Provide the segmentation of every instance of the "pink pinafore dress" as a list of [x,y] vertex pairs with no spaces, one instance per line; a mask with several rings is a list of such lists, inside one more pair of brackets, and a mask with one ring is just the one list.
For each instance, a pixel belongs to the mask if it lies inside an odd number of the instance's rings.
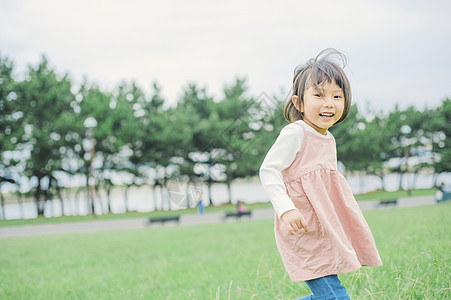
[[[304,281],[329,275],[350,272],[358,269],[362,266],[378,266],[382,265],[371,231],[362,214],[345,179],[337,170],[337,164],[335,140],[329,131],[324,138],[304,128],[304,135],[301,149],[290,166],[282,172],[287,193],[308,224],[308,233],[301,229],[294,235],[290,235],[284,223],[275,215],[275,232],[276,242],[284,265],[292,281]],[[301,123],[295,123],[300,126],[309,126]]]

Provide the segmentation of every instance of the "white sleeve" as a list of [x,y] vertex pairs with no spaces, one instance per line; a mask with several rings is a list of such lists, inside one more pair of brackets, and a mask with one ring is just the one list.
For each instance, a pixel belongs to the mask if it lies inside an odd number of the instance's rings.
[[260,168],[259,174],[262,185],[272,204],[279,218],[286,212],[290,210],[296,209],[292,201],[287,194],[286,189],[281,172],[285,169],[289,167],[294,160],[297,154],[301,148],[304,132],[302,127],[293,123],[284,127],[281,131],[277,139],[267,154]]

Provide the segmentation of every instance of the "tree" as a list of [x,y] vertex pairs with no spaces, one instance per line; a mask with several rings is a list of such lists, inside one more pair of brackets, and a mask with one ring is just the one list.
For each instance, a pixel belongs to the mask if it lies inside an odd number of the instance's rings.
[[23,119],[24,115],[22,108],[17,100],[17,95],[16,90],[17,84],[13,78],[12,74],[14,66],[12,62],[6,57],[0,57],[0,132],[2,133],[0,136],[0,162],[2,169],[9,167],[9,163],[5,165],[5,162],[10,162],[3,155],[5,151],[11,151],[16,150],[17,144],[24,132],[24,124]]
[[[72,148],[73,154],[72,159],[76,165],[72,173],[79,173],[84,175],[86,179],[85,186],[87,205],[95,217],[95,197],[101,200],[99,190],[99,185],[103,183],[107,195],[106,204],[107,202],[106,212],[111,212],[110,196],[111,186],[110,173],[114,167],[112,164],[108,164],[111,160],[106,160],[103,158],[116,154],[116,148],[114,144],[117,140],[115,136],[116,132],[111,130],[111,97],[110,93],[104,92],[94,83],[90,83],[85,79],[77,93],[76,98],[72,104],[76,111],[76,118],[72,122],[72,127],[66,141],[75,144]],[[89,116],[97,121],[97,127],[89,129],[85,127],[85,122]],[[100,167],[96,170],[91,170],[91,167],[95,168],[94,162],[100,162]],[[89,179],[92,173],[93,187],[90,186]],[[94,149],[94,153],[91,153],[90,149]],[[90,156],[94,154],[94,158]]]
[[330,129],[335,138],[337,146],[337,156],[340,161],[344,164],[347,170],[352,171],[359,170],[362,166],[362,160],[357,156],[355,152],[358,151],[358,147],[359,141],[355,137],[357,132],[363,129],[364,125],[364,120],[359,116],[356,104],[352,105],[348,114],[345,120]]
[[[131,181],[120,182],[126,186],[124,194],[125,209],[128,210],[128,187],[139,184],[135,179],[139,177],[137,173],[137,166],[131,162],[134,146],[138,142],[140,131],[136,116],[138,108],[136,105],[141,99],[145,97],[143,92],[133,81],[130,85],[123,81],[117,87],[114,93],[107,93],[102,91],[93,83],[90,87],[87,83],[83,85],[79,92],[80,98],[79,105],[80,106],[78,127],[82,131],[80,135],[80,144],[87,138],[88,132],[82,125],[83,121],[89,116],[95,118],[98,124],[92,133],[95,141],[95,161],[97,162],[95,168],[95,185],[97,192],[99,189],[99,185],[103,184],[107,194],[107,211],[110,212],[110,193],[113,182],[111,177],[114,173],[119,174],[124,174],[123,179],[131,177]],[[85,165],[81,168],[85,173],[87,180],[89,169],[89,161],[86,157],[89,150],[82,147],[78,147],[78,153]],[[100,197],[99,192],[96,197]]]
[[0,186],[1,212],[2,218],[5,218],[4,207],[5,202],[2,190],[3,183],[16,183],[11,177],[11,174],[20,161],[12,155],[6,155],[15,152],[19,152],[18,144],[24,132],[23,114],[22,109],[17,100],[16,87],[16,83],[12,76],[14,65],[8,58],[0,56],[0,142]]
[[245,96],[246,89],[245,80],[241,79],[237,79],[233,84],[224,87],[224,99],[219,102],[214,106],[219,116],[219,134],[213,138],[213,143],[215,151],[214,161],[223,167],[223,172],[228,190],[228,202],[232,203],[231,185],[234,179],[239,178],[243,178],[255,175],[259,168],[259,163],[258,150],[254,148],[255,143],[262,128],[265,112],[261,110],[261,107],[255,99]]
[[259,110],[262,115],[261,121],[257,122],[258,126],[258,134],[252,145],[252,154],[255,159],[255,167],[253,168],[254,172],[252,175],[258,175],[259,169],[267,153],[277,138],[284,126],[289,125],[283,114],[285,99],[280,95],[276,95],[270,96],[265,93],[261,93],[256,99],[256,104],[255,108]]
[[438,186],[437,179],[439,173],[451,172],[451,129],[449,125],[451,122],[451,99],[446,97],[438,108],[427,110],[427,122],[424,123],[423,127],[426,136],[431,142],[433,155],[433,161],[432,165],[435,171],[436,177],[435,175],[434,185]]
[[334,135],[336,139],[338,160],[342,162],[348,171],[361,171],[367,174],[373,174],[379,177],[381,181],[381,187],[385,190],[385,185],[384,178],[385,174],[382,156],[386,151],[387,145],[385,138],[384,131],[380,129],[385,127],[384,123],[385,119],[381,113],[373,113],[368,115],[372,118],[368,120],[359,114],[358,108],[354,103],[351,108],[347,118],[341,123],[331,128],[331,131]]
[[[180,173],[180,165],[188,156],[190,148],[192,127],[186,123],[195,120],[196,115],[189,110],[178,110],[174,108],[164,109],[164,103],[158,83],[153,83],[153,93],[150,99],[142,97],[134,104],[135,109],[135,118],[138,125],[138,136],[135,142],[131,144],[132,155],[129,160],[136,166],[138,171],[145,181],[151,184],[154,197],[154,206],[156,210],[164,207],[164,201],[169,209],[171,205],[170,193],[168,187],[168,181],[177,177]],[[158,187],[160,190],[162,203],[158,206],[156,192]],[[171,199],[178,204],[180,199]]]
[[386,190],[384,178],[386,174],[386,169],[384,165],[384,156],[388,148],[388,144],[386,140],[386,136],[384,130],[386,120],[384,116],[380,113],[379,114],[375,114],[374,118],[366,123],[364,130],[360,132],[361,136],[365,141],[363,148],[367,151],[368,162],[364,169],[366,170],[367,174],[371,174],[375,175],[379,178],[381,182],[381,186],[382,190]]
[[66,144],[64,138],[66,134],[63,124],[67,123],[73,113],[70,106],[75,96],[71,93],[71,83],[67,74],[61,77],[56,74],[54,69],[50,68],[46,58],[42,56],[42,60],[36,68],[29,67],[26,80],[18,84],[17,91],[17,98],[23,109],[25,125],[27,129],[22,137],[23,148],[28,150],[30,155],[26,161],[25,174],[28,178],[34,178],[36,182],[34,193],[38,214],[43,214],[43,203],[51,199],[56,192],[63,206],[63,201],[60,192],[60,187],[55,172],[63,170],[62,166]]
[[[404,174],[409,171],[409,159],[412,155],[412,151],[428,144],[427,140],[422,139],[424,132],[422,128],[424,120],[424,114],[412,106],[404,110],[400,110],[397,105],[394,111],[391,111],[388,116],[385,128],[389,146],[386,159],[395,159],[398,161],[398,165],[392,170],[399,173],[399,189],[403,189],[410,191],[412,187],[402,185]],[[410,169],[416,173],[425,165],[423,164],[418,164],[415,166],[410,166]]]
[[[190,152],[184,152],[185,156],[185,164],[191,165],[195,178],[199,178],[207,184],[209,205],[214,205],[211,192],[211,185],[215,182],[219,182],[219,178],[215,178],[212,172],[216,164],[214,160],[216,146],[214,145],[214,141],[221,131],[221,127],[219,115],[215,108],[215,103],[212,97],[208,96],[205,89],[200,89],[194,84],[190,84],[185,90],[182,98],[177,105],[176,110],[179,110],[178,117],[183,113],[189,113],[188,118],[183,120],[186,122],[184,126],[189,126],[191,130]],[[184,170],[188,169],[185,166]]]

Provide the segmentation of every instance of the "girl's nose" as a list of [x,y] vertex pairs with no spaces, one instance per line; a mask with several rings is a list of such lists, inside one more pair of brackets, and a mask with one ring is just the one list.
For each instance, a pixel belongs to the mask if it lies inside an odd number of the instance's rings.
[[324,97],[324,106],[327,107],[332,107],[334,106],[333,101],[333,100],[328,97]]

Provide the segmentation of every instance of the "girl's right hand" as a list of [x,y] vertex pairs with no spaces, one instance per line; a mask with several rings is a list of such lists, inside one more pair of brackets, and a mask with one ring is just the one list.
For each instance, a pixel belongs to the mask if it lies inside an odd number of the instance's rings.
[[296,231],[302,228],[307,232],[308,230],[307,223],[302,215],[297,209],[295,211],[294,209],[286,212],[281,216],[282,221],[285,223],[291,235],[294,235]]

